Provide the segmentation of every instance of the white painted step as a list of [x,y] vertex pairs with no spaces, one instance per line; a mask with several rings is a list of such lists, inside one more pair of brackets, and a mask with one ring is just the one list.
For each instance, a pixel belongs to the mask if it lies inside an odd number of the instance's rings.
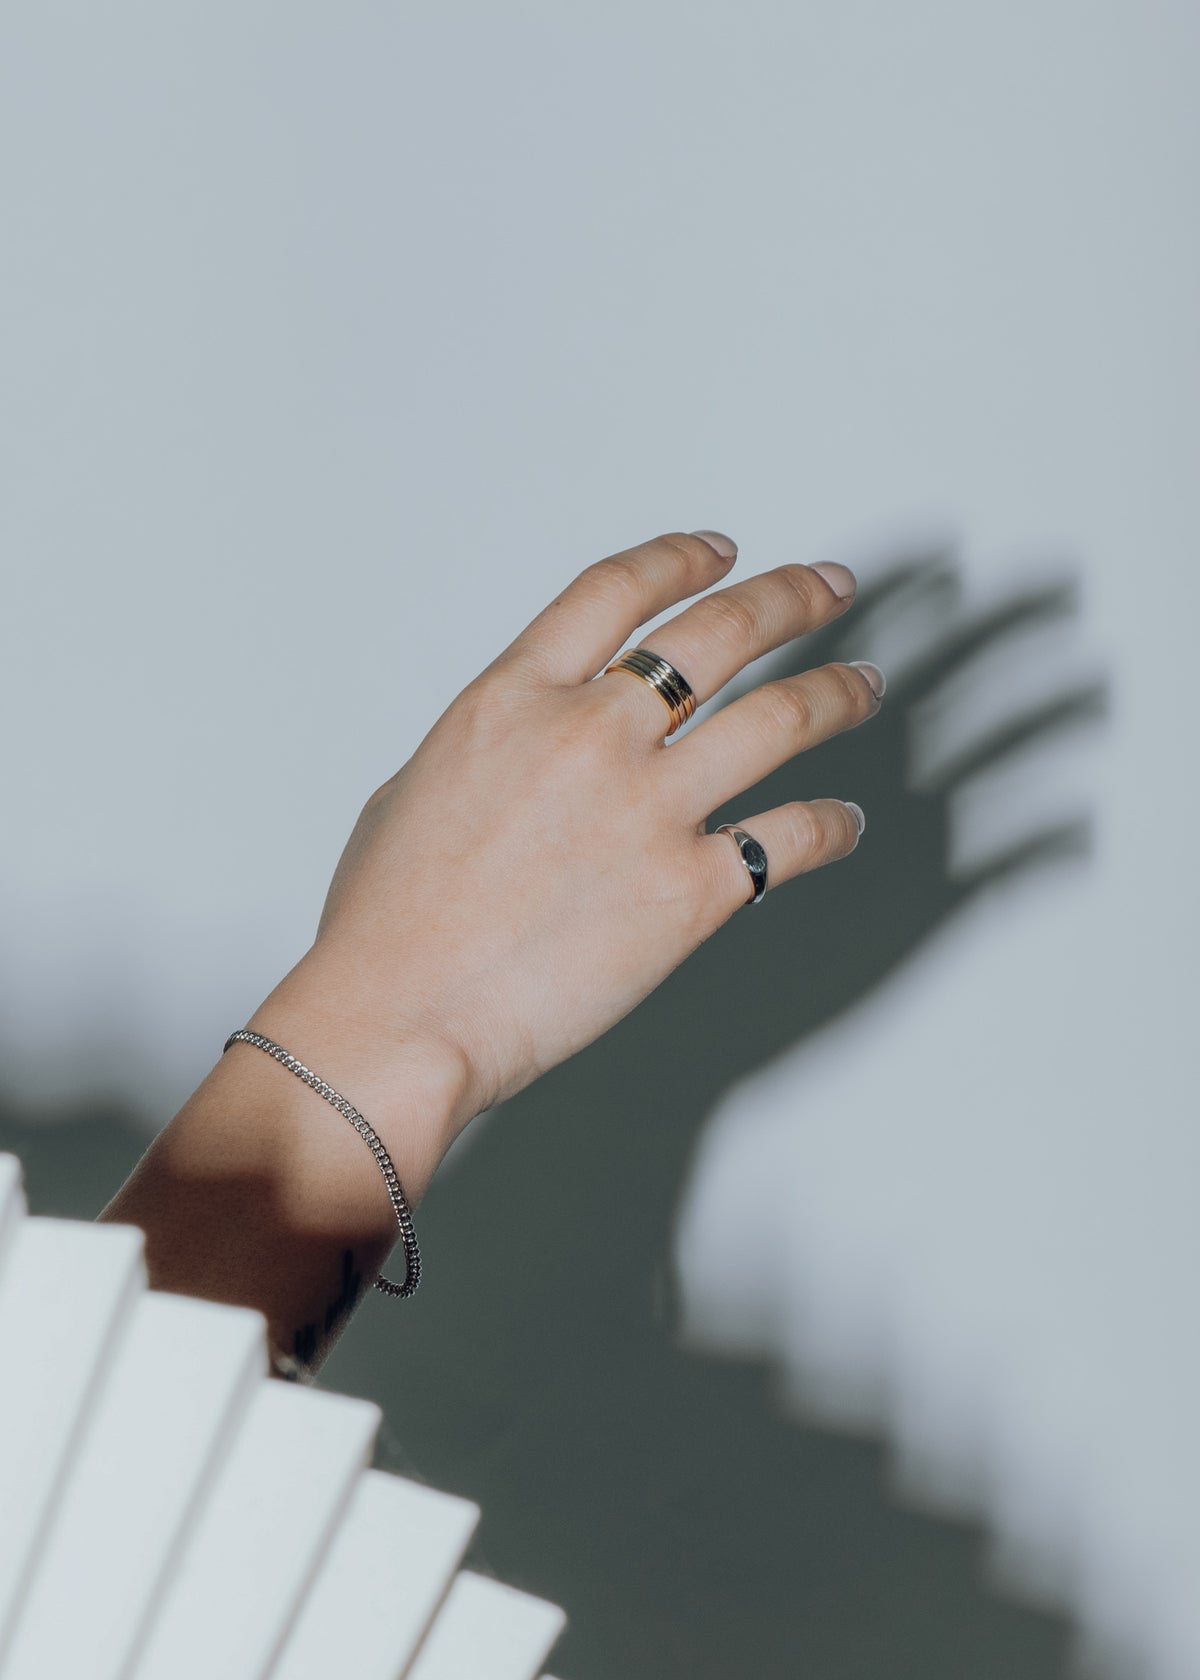
[[[0,1153],[0,1274],[2,1274],[6,1255],[11,1246],[18,1223],[26,1215],[26,1203],[23,1188],[23,1175],[20,1161],[16,1156]],[[0,1374],[4,1367],[0,1363]]]
[[325,1680],[342,1672],[366,1680],[535,1680],[566,1619],[559,1607],[459,1568],[480,1514],[476,1504],[367,1467],[381,1412],[371,1403],[269,1378],[265,1319],[255,1311],[147,1289],[142,1232],[133,1226],[33,1218],[26,1211],[19,1161],[0,1155],[0,1680],[212,1680]]
[[367,1470],[359,1480],[348,1509],[292,1628],[279,1662],[270,1670],[270,1680],[328,1680],[343,1673],[356,1680],[394,1680],[404,1672],[455,1576],[480,1514],[478,1505],[377,1470]]
[[85,1421],[39,1553],[37,1572],[20,1609],[5,1658],[0,1663],[0,1680],[45,1680],[49,1675],[87,1675],[88,1680],[120,1680],[187,1524],[268,1367],[265,1318],[255,1311],[149,1290],[135,1302],[130,1323]]
[[81,1424],[107,1366],[112,1361],[146,1281],[142,1232],[134,1227],[28,1217],[18,1219],[0,1273],[0,1653],[5,1647],[15,1606],[24,1589],[51,1506],[57,1496]]
[[537,1680],[544,1660],[566,1624],[566,1614],[557,1606],[486,1577],[463,1571],[457,1576],[424,1644],[407,1672],[408,1680]]
[[206,1492],[205,1499],[173,1565],[140,1650],[124,1680],[262,1680],[280,1649],[370,1455],[381,1412],[373,1403],[265,1378],[257,1389]]

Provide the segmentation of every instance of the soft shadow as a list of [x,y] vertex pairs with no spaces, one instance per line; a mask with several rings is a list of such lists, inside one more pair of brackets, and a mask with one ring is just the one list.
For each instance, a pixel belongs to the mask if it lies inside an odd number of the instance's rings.
[[[1103,685],[1069,688],[1039,708],[1002,720],[924,792],[906,787],[907,732],[913,712],[974,656],[1037,624],[1069,623],[1077,607],[1069,580],[1021,592],[978,616],[960,614],[954,562],[937,555],[897,563],[859,597],[855,618],[895,609],[924,622],[921,652],[866,727],[797,760],[712,817],[709,827],[821,788],[860,800],[871,824],[857,854],[742,910],[613,1031],[503,1106],[422,1206],[420,1224],[427,1271],[419,1306],[402,1321],[381,1302],[366,1308],[325,1369],[326,1383],[375,1396],[427,1479],[482,1503],[481,1559],[501,1576],[568,1605],[572,1619],[554,1667],[581,1680],[616,1674],[797,1676],[1046,1677],[1066,1674],[1069,1629],[1059,1619],[999,1600],[979,1577],[977,1532],[893,1508],[886,1495],[880,1448],[792,1424],[773,1403],[767,1369],[683,1351],[669,1289],[674,1223],[697,1137],[730,1085],[812,1034],[893,975],[906,957],[984,886],[1088,850],[1087,816],[1029,834],[965,875],[949,868],[949,802],[959,779],[1104,712]],[[763,677],[864,653],[855,624],[840,624],[785,651]]]
[[[998,1598],[980,1576],[981,1537],[974,1529],[897,1509],[888,1499],[881,1446],[794,1424],[775,1402],[766,1365],[715,1359],[681,1348],[670,1280],[675,1220],[698,1136],[729,1086],[814,1033],[897,972],[904,959],[984,886],[1088,850],[1087,816],[1029,834],[965,876],[949,868],[949,802],[959,779],[1104,712],[1103,685],[1072,687],[1037,710],[1005,720],[924,791],[906,786],[907,733],[914,711],[975,655],[1036,624],[1069,623],[1076,609],[1069,580],[1018,593],[981,616],[960,615],[955,563],[939,555],[901,560],[861,593],[853,619],[786,650],[761,676],[868,653],[856,625],[893,607],[924,621],[923,652],[890,689],[877,719],[791,764],[712,816],[709,827],[820,789],[859,800],[870,828],[853,858],[792,883],[738,914],[615,1029],[505,1105],[445,1170],[418,1215],[426,1274],[415,1302],[387,1303],[372,1293],[323,1370],[322,1386],[375,1397],[386,1411],[378,1461],[479,1501],[484,1512],[475,1565],[566,1606],[571,1620],[552,1667],[575,1680],[654,1676],[912,1680],[1058,1680],[1070,1671],[1066,1621]],[[145,1137],[106,1115],[69,1131],[87,1137],[86,1162],[59,1127],[25,1125],[0,1116],[0,1146],[23,1156],[34,1210],[92,1218],[141,1153]]]

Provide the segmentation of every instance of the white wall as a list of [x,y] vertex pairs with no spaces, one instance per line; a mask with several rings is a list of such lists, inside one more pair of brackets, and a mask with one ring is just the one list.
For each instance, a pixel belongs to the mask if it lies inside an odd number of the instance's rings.
[[[1197,1572],[1196,1103],[1190,1099],[1197,910],[1192,665],[1200,526],[1197,10],[1183,3],[603,5],[15,7],[0,26],[0,150],[4,177],[2,452],[7,813],[2,876],[4,1088],[34,1109],[106,1087],[161,1124],[312,934],[327,878],[363,797],[407,756],[453,695],[582,565],[664,529],[712,524],[739,539],[741,575],[791,559],[878,557],[915,531],[948,537],[978,598],[1067,563],[1082,573],[1083,609],[1061,673],[1110,672],[1112,720],[962,808],[963,851],[1029,819],[1011,801],[1096,814],[1096,851],[1086,868],[1045,870],[977,900],[867,1006],[739,1092],[711,1134],[681,1238],[697,1337],[763,1342],[788,1360],[806,1404],[894,1428],[910,1475],[930,1496],[989,1509],[1011,1569],[1058,1588],[1164,1677],[1200,1666]],[[702,1219],[718,1200],[744,1228],[749,1251],[732,1285],[708,1275]],[[961,703],[1003,710],[1018,672],[1002,666]],[[863,1155],[878,1163],[878,1200],[863,1198]],[[1054,678],[1035,647],[1019,682]],[[889,843],[870,810],[864,847]]]

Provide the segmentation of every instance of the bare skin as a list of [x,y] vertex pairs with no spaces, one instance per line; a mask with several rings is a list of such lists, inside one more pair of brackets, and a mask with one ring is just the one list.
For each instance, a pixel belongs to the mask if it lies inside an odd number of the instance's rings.
[[[246,1023],[284,1046],[358,1107],[385,1141],[411,1205],[416,1208],[446,1151],[474,1116],[506,1099],[610,1029],[746,902],[750,877],[730,836],[705,832],[709,813],[798,753],[875,715],[884,683],[875,667],[836,663],[758,687],[670,742],[668,709],[649,685],[621,671],[600,675],[650,618],[723,580],[737,552],[728,537],[671,532],[589,566],[453,701],[405,765],[368,799],[336,869],[313,945]],[[254,1306],[265,1314],[272,1348],[317,1369],[392,1249],[398,1233],[377,1167],[364,1143],[320,1097],[256,1047],[233,1045],[160,1135],[99,1218],[142,1226],[152,1287]],[[702,704],[754,659],[848,610],[855,582],[846,567],[787,564],[703,596],[653,631],[644,644],[680,669]],[[769,890],[854,850],[861,828],[853,807],[828,797],[739,817],[769,856]]]

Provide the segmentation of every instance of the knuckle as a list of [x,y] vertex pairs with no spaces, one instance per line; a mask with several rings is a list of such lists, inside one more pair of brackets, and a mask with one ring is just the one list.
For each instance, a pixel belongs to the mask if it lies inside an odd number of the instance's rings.
[[496,703],[494,682],[487,680],[487,673],[481,673],[459,692],[450,709],[457,727],[469,735],[477,734],[487,726]]
[[798,563],[788,563],[778,568],[778,576],[783,586],[799,603],[805,615],[810,615],[821,599],[814,574],[808,566]]
[[812,704],[807,690],[793,683],[781,681],[764,685],[760,692],[760,702],[768,731],[773,740],[781,735],[790,742],[803,743],[810,737],[814,722]]
[[746,870],[736,847],[730,843],[729,836],[715,833],[705,836],[706,843],[698,849],[693,894],[693,915],[702,910],[710,916],[719,918],[737,908],[745,894]]
[[360,816],[374,816],[386,804],[389,792],[393,784],[393,778],[389,778],[374,789],[364,803]]
[[666,915],[682,929],[690,926],[694,921],[697,908],[703,896],[703,885],[695,869],[682,866],[677,858],[669,868],[650,868],[640,871],[632,890],[636,908],[642,912]]
[[614,761],[629,764],[632,756],[640,753],[645,746],[643,721],[636,707],[624,703],[633,686],[621,689],[615,685],[625,679],[615,675],[595,685],[603,705],[578,707],[564,724],[563,745],[572,761],[604,765],[609,774]]
[[723,918],[721,907],[729,898],[728,860],[697,838],[693,848],[676,848],[670,864],[640,870],[630,888],[636,915],[654,917],[657,926],[668,926],[675,943],[690,951],[716,931]]
[[449,749],[460,755],[486,755],[495,752],[500,742],[510,735],[514,724],[542,702],[542,690],[536,674],[516,665],[507,671],[489,667],[459,693],[434,727]]
[[818,815],[811,805],[795,802],[782,808],[780,815],[785,825],[788,846],[802,863],[821,851],[824,837],[823,826]]
[[869,684],[864,676],[847,664],[839,663],[827,667],[831,689],[838,712],[856,719],[864,718],[871,713],[876,703]]
[[690,569],[701,568],[708,570],[714,558],[714,550],[704,539],[686,532],[670,531],[659,536],[658,542],[680,556]]
[[623,600],[640,592],[644,585],[644,572],[636,561],[627,555],[622,554],[608,557],[593,563],[580,575],[589,588],[602,595]]
[[718,630],[722,641],[734,644],[740,649],[757,652],[762,634],[762,618],[758,603],[752,595],[740,589],[733,589],[709,598],[712,604],[704,603],[707,613],[711,613],[714,628]]

